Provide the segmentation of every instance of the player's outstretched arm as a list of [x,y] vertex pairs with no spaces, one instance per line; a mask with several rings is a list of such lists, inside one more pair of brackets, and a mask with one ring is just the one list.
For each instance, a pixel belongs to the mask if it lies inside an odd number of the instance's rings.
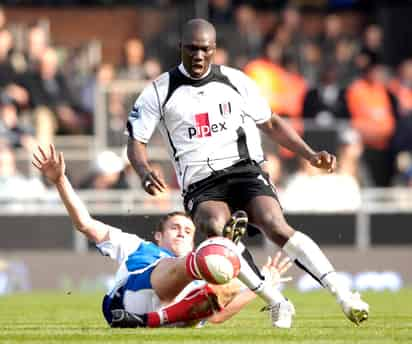
[[161,178],[157,172],[152,170],[151,166],[150,166],[147,154],[146,144],[134,139],[130,138],[129,137],[127,147],[127,154],[130,162],[132,166],[139,176],[142,184],[142,188],[148,193],[152,195],[156,195],[165,191],[167,187],[165,181]]
[[[266,283],[270,283],[275,289],[282,282],[286,282],[291,280],[291,277],[282,277],[289,269],[292,265],[289,258],[287,257],[281,260],[281,252],[279,252],[273,257],[268,257],[268,259],[261,269],[262,273],[265,277]],[[241,311],[249,303],[256,298],[256,294],[248,289],[243,289],[245,290],[234,292],[235,295],[220,312],[218,312],[207,319],[212,323],[221,323],[229,319]],[[225,289],[219,290],[219,287],[225,288],[225,284],[221,286],[210,286],[213,288],[219,299],[221,293],[229,292]]]
[[84,204],[75,192],[65,174],[65,163],[62,151],[58,155],[52,143],[49,148],[49,154],[46,154],[45,150],[39,146],[38,148],[38,152],[33,154],[33,159],[32,163],[51,183],[55,185],[62,200],[76,229],[85,234],[88,239],[96,243],[100,243],[109,239],[109,227],[101,222],[92,218]]
[[316,152],[312,149],[288,123],[279,116],[275,114],[273,114],[270,120],[258,125],[259,128],[264,132],[273,140],[288,149],[296,153],[310,162],[313,166],[327,170],[329,172],[333,172],[336,168],[336,157],[326,151]]

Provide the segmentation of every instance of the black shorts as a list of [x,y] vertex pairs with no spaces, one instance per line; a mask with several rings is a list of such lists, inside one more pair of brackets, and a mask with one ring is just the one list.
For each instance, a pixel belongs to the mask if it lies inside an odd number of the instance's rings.
[[186,212],[193,216],[198,205],[205,201],[222,201],[228,204],[231,211],[244,210],[249,201],[255,197],[263,195],[272,197],[278,200],[276,190],[267,173],[263,171],[259,165],[252,161],[242,161],[228,168],[214,172],[208,177],[200,181],[189,185],[187,192],[184,195],[184,205]]

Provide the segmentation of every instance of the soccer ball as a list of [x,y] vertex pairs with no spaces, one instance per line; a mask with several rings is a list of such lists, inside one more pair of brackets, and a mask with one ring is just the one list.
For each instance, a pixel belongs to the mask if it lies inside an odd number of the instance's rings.
[[208,282],[214,284],[224,284],[237,277],[240,269],[240,262],[236,245],[228,239],[221,237],[214,237],[204,241],[197,249],[195,253],[195,264],[198,272],[201,277]]

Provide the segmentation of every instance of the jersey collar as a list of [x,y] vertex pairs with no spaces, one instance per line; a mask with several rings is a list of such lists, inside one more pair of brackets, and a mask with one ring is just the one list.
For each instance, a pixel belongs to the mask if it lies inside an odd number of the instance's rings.
[[178,67],[179,71],[185,76],[188,78],[195,80],[200,80],[208,76],[211,71],[211,66],[210,64],[207,71],[202,77],[198,78],[195,78],[191,76],[190,75],[186,70],[182,63],[180,63],[180,65]]

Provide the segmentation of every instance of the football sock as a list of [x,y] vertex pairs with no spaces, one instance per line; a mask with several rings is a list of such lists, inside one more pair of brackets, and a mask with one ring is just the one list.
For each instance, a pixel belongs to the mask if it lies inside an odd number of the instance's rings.
[[296,264],[315,278],[321,285],[325,287],[340,300],[346,297],[350,291],[340,283],[336,273],[332,265],[316,243],[309,237],[302,232],[296,231],[289,239],[283,247],[283,251],[288,255],[291,260],[296,262]]
[[183,322],[184,323],[192,321],[204,319],[210,316],[215,312],[220,310],[217,300],[217,298],[213,291],[206,285],[192,291],[181,300],[164,308],[157,312],[151,312],[147,313],[147,327],[158,327],[163,325]]
[[[259,271],[258,275],[255,270],[257,268],[250,253],[241,242],[237,245],[242,254],[240,258],[241,265],[239,274],[238,279],[244,283],[250,290],[254,292],[260,297],[267,303],[271,305],[276,304],[285,300],[285,298],[278,289],[275,288],[271,285],[265,282]],[[244,252],[247,251],[247,259],[245,259]],[[252,262],[255,269],[252,268],[249,262]]]

